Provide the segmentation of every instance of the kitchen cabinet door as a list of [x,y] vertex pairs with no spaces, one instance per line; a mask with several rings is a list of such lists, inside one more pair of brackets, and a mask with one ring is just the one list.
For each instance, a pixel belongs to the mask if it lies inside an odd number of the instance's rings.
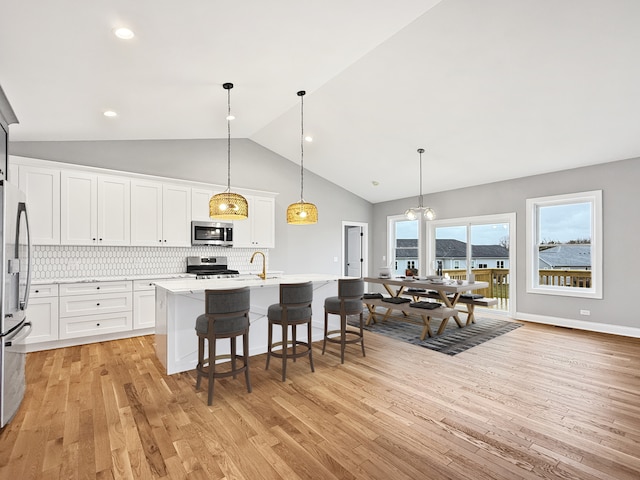
[[46,285],[32,285],[30,289],[30,296],[28,310],[28,320],[32,325],[32,330],[29,336],[24,340],[23,344],[31,344],[58,340],[59,335],[58,331],[59,327],[58,302],[58,286],[54,284]]
[[218,192],[210,189],[192,188],[191,191],[191,221],[212,221],[209,215],[209,201],[212,196]]
[[32,240],[33,245],[60,245],[60,169],[20,165],[18,169],[19,189],[26,193]]
[[97,217],[98,221],[98,245],[104,245],[119,246],[130,245],[130,231],[131,226],[130,215],[131,211],[130,206],[130,180],[126,178],[122,177],[103,175],[99,175],[97,184],[98,190],[98,213]]
[[182,186],[167,184],[163,184],[163,213],[162,217],[163,235],[163,246],[172,246],[191,247],[191,242],[190,228],[191,224],[191,188]]
[[275,248],[275,199],[271,197],[245,196],[248,202],[249,208],[249,216],[247,220],[233,221],[234,229],[234,241],[233,246],[239,248]]
[[72,171],[62,170],[61,176],[61,245],[97,245],[97,175],[78,171]]
[[131,245],[140,246],[158,246],[162,245],[162,196],[163,192],[162,183],[132,179],[131,184]]
[[153,280],[139,280],[133,282],[133,329],[155,328],[155,288]]
[[252,208],[254,213],[252,221],[252,241],[254,247],[261,248],[275,248],[275,199],[271,197],[254,197]]

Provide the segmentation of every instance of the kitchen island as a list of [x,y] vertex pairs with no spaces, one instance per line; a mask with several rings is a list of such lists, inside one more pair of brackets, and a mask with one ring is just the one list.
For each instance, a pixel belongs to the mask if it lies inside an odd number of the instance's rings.
[[[313,326],[313,341],[322,340],[324,329],[324,298],[337,295],[338,279],[347,277],[324,274],[300,274],[296,275],[279,275],[263,280],[255,276],[221,279],[182,279],[156,283],[156,354],[166,370],[167,375],[195,369],[197,361],[197,337],[195,331],[196,318],[205,312],[205,289],[231,289],[246,286],[251,287],[250,333],[249,338],[250,356],[267,352],[267,331],[268,327],[267,312],[269,305],[279,303],[279,284],[284,283],[301,283],[312,281],[314,286],[312,328]],[[229,353],[229,341],[220,339],[218,353]],[[339,328],[339,319],[335,316],[330,316],[330,329]],[[281,341],[281,332],[274,328],[274,341]]]

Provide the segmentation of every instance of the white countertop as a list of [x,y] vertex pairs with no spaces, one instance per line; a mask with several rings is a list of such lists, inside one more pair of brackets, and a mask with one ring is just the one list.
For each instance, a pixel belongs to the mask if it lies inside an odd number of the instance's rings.
[[207,289],[227,289],[240,288],[246,286],[255,287],[278,286],[282,283],[302,283],[310,281],[319,282],[336,281],[341,278],[348,278],[336,275],[324,274],[293,274],[291,275],[279,275],[271,277],[267,274],[267,279],[263,280],[254,275],[225,279],[205,279],[185,278],[166,282],[162,281],[156,282],[156,287],[162,288],[173,293],[181,293],[202,292]]
[[56,284],[72,283],[91,282],[123,281],[136,280],[159,279],[165,280],[176,279],[195,279],[195,275],[184,273],[178,273],[174,274],[154,274],[132,275],[101,277],[63,278],[65,279],[39,279],[31,281],[31,285]]

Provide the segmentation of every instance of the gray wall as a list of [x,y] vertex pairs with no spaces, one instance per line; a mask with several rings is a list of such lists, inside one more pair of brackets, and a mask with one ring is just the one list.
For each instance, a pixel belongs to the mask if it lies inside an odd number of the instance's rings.
[[[637,240],[640,235],[640,202],[638,194],[638,181],[640,177],[640,158],[627,160],[450,191],[425,195],[425,204],[435,209],[439,219],[445,219],[516,212],[517,310],[520,318],[545,321],[537,316],[558,320],[563,319],[592,323],[593,329],[598,330],[596,323],[640,329],[640,317],[634,299],[640,281],[636,279],[640,273],[640,257],[637,253]],[[531,198],[584,191],[603,190],[603,299],[589,299],[533,294],[526,293],[526,199]],[[416,203],[416,198],[411,198],[374,205],[374,222],[370,232],[373,240],[372,269],[381,265],[382,256],[386,254],[386,216],[401,214]],[[586,317],[579,314],[580,309],[591,310],[591,316]],[[559,324],[564,322],[552,321]]]
[[[317,204],[320,220],[315,225],[297,226],[286,224],[286,207],[300,199],[300,166],[247,139],[232,139],[231,162],[231,188],[248,188],[276,192],[276,248],[269,251],[269,269],[292,273],[321,273],[340,274],[342,221],[372,223],[372,204],[309,172],[305,172],[305,200]],[[9,148],[10,154],[41,159],[209,183],[227,185],[227,144],[226,140],[178,140],[59,142],[11,142]]]

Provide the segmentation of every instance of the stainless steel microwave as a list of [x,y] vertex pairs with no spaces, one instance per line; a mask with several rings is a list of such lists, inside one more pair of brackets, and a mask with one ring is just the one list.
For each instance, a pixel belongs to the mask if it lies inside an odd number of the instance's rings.
[[229,223],[192,221],[191,226],[191,244],[195,246],[198,245],[208,245],[230,247],[233,245],[233,224]]

